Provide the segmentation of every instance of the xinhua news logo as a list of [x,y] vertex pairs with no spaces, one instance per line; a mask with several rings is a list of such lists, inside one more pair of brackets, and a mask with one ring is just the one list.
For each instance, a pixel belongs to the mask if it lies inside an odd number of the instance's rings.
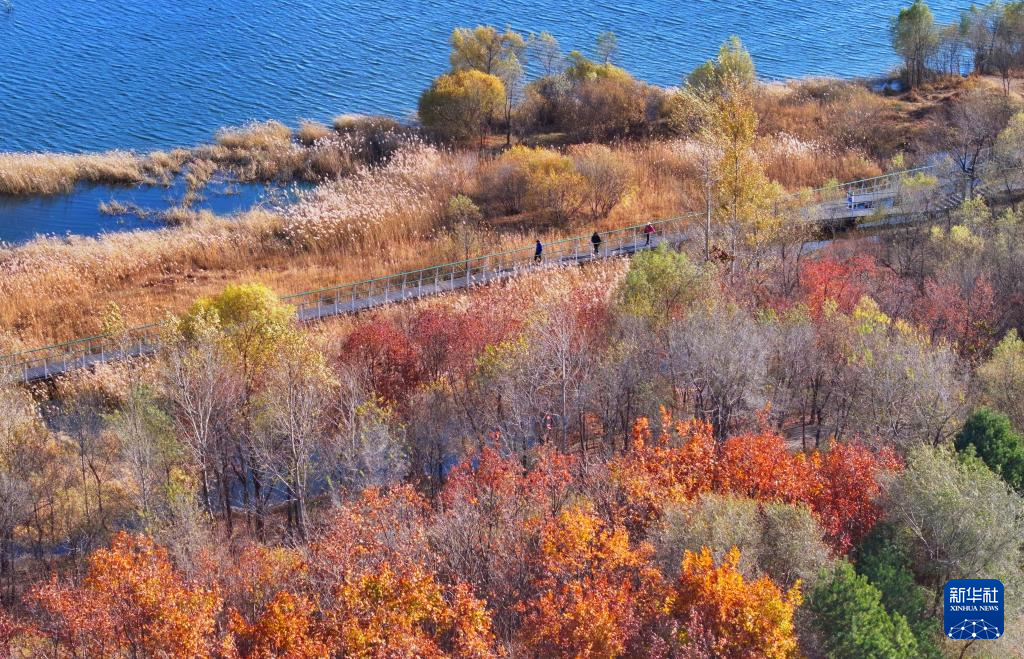
[[946,582],[944,589],[944,632],[949,638],[966,640],[977,639],[995,640],[1004,633],[1004,591],[1001,581],[994,579],[954,579]]

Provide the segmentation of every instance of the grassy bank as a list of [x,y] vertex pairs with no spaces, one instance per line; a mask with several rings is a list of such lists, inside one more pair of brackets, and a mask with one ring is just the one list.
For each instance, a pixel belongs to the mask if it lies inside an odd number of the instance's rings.
[[[145,323],[170,310],[178,310],[197,297],[215,292],[233,280],[258,281],[283,292],[299,291],[462,258],[467,240],[475,253],[513,249],[530,243],[536,235],[548,240],[582,232],[584,217],[560,216],[538,210],[508,214],[486,209],[501,202],[488,196],[487,187],[504,164],[469,154],[416,145],[395,156],[386,167],[365,169],[357,175],[315,188],[282,212],[255,211],[233,218],[202,216],[185,225],[160,230],[117,233],[97,238],[38,238],[24,245],[0,250],[0,326],[26,345],[60,341],[99,331],[103,309],[116,302],[130,323]],[[630,198],[586,226],[620,226],[635,217],[669,215],[683,202],[673,183],[681,165],[670,148],[652,145],[641,149],[622,149],[614,154],[628,169]],[[448,206],[459,194],[474,196],[481,204],[467,223],[458,223]]]
[[[548,239],[704,209],[704,186],[699,165],[699,143],[692,137],[656,137],[609,145],[583,144],[536,148],[465,150],[434,147],[385,123],[340,116],[333,127],[303,123],[298,140],[281,124],[260,124],[219,132],[216,144],[146,160],[123,154],[120,168],[106,169],[82,156],[56,157],[53,162],[78,163],[53,179],[65,185],[81,172],[117,174],[123,181],[158,175],[160,162],[168,172],[181,167],[197,192],[216,170],[227,166],[248,177],[295,177],[316,156],[334,172],[288,208],[255,211],[229,220],[181,208],[173,227],[88,238],[39,238],[27,244],[0,250],[0,327],[24,346],[56,342],[98,332],[103,309],[115,302],[131,323],[145,323],[234,281],[258,281],[282,292],[300,291],[461,258],[468,238],[473,253],[524,246],[540,235]],[[882,173],[887,158],[901,149],[915,150],[921,123],[912,121],[939,106],[943,99],[910,101],[878,96],[855,84],[831,81],[765,85],[755,98],[759,127],[755,150],[767,176],[791,190]],[[28,163],[43,156],[5,156],[8,162]]]
[[297,132],[277,121],[258,122],[219,130],[211,144],[140,154],[118,150],[93,154],[29,153],[0,153],[0,195],[19,197],[44,196],[70,193],[79,183],[117,186],[150,185],[170,185],[176,176],[184,175],[189,191],[198,191],[217,174],[242,182],[316,182],[353,173],[358,167],[388,157],[407,131],[392,120],[352,116],[337,118],[333,128],[315,122],[301,121]]
[[186,150],[175,150],[170,152],[156,152],[143,156],[124,151],[111,151],[106,153],[77,155],[46,153],[0,153],[0,195],[17,196],[40,196],[70,193],[78,183],[104,184],[108,185],[169,184],[172,178],[180,172],[189,155]]

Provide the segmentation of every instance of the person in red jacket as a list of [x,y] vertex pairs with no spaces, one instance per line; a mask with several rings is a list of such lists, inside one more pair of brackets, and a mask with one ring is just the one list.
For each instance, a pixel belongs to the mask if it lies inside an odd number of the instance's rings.
[[644,227],[643,232],[645,235],[645,246],[650,246],[652,236],[656,231],[654,226],[650,222]]

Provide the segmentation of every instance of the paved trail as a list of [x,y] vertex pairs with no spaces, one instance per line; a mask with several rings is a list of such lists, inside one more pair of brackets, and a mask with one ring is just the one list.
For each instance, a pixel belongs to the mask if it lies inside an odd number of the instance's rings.
[[[334,316],[355,313],[388,304],[418,299],[507,279],[529,271],[561,266],[586,264],[601,259],[627,257],[663,243],[677,245],[689,240],[690,226],[702,218],[698,213],[651,223],[657,230],[649,243],[642,224],[601,233],[602,242],[597,253],[592,250],[591,236],[577,236],[545,245],[543,260],[536,263],[532,246],[504,253],[488,255],[370,280],[287,296],[283,299],[296,307],[296,317],[301,322],[310,322]],[[16,379],[26,382],[46,379],[101,363],[151,354],[157,349],[162,328],[160,323],[132,329],[122,336],[97,336],[0,357],[0,369],[7,369]],[[803,220],[825,228],[851,227],[868,218],[884,221],[921,212],[916,203],[905,191],[903,183],[907,177],[935,169],[926,167],[816,190]],[[957,182],[940,180],[938,196],[934,187],[926,193],[935,202],[927,210],[935,211],[955,206],[960,200]]]

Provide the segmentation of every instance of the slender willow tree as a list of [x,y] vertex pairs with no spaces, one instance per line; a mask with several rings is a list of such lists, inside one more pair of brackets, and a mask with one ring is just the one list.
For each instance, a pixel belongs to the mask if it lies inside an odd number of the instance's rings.
[[927,62],[937,51],[939,44],[939,34],[931,10],[923,0],[916,0],[911,6],[902,10],[889,27],[893,46],[897,53],[904,59],[907,79],[907,83],[912,87],[920,85],[927,77]]

